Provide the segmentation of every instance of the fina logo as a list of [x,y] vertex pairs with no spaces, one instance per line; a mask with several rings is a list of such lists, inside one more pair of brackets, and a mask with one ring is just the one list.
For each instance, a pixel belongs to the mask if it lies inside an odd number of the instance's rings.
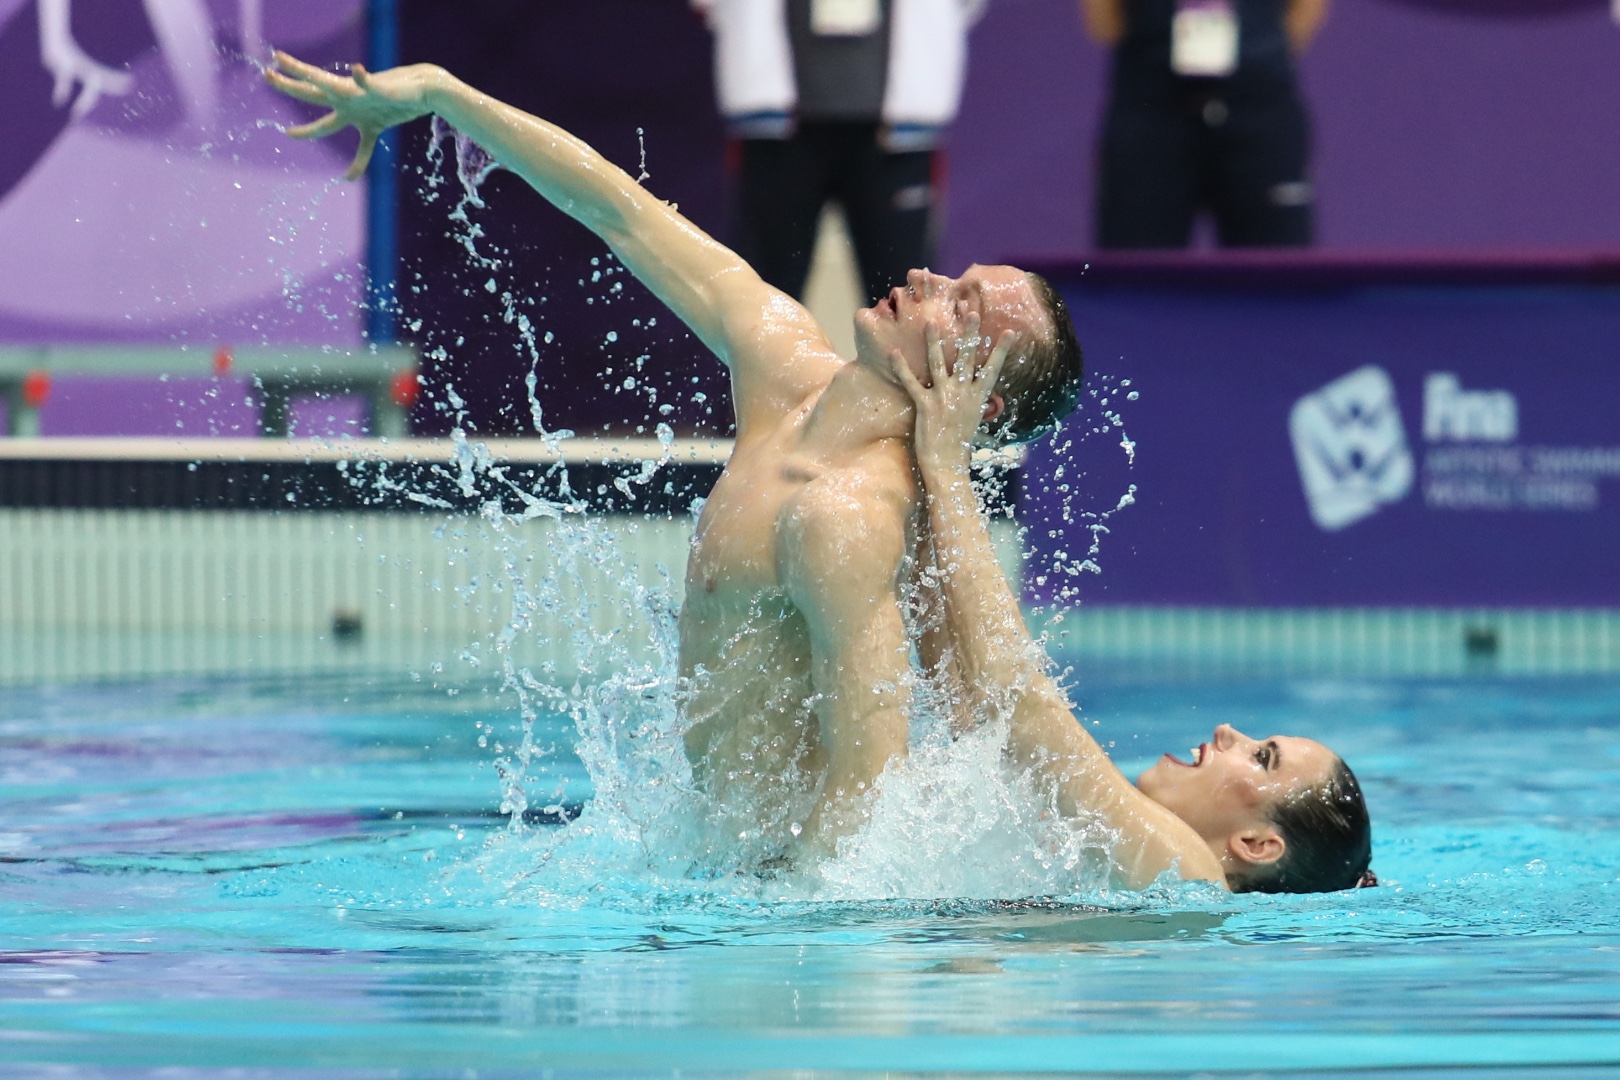
[[1325,531],[1337,531],[1406,496],[1412,484],[1415,468],[1399,413],[1393,382],[1385,369],[1368,364],[1299,399],[1291,410],[1289,427],[1297,463],[1313,521]]
[[[1313,521],[1325,531],[1338,531],[1407,496],[1415,476],[1414,456],[1409,449],[1392,379],[1383,368],[1368,364],[1299,399],[1291,409],[1289,427],[1297,465]],[[1512,442],[1518,435],[1517,401],[1509,391],[1464,391],[1456,374],[1430,373],[1425,380],[1423,430],[1426,442]]]
[[1429,442],[1456,441],[1511,442],[1517,438],[1518,430],[1517,402],[1513,394],[1505,390],[1487,391],[1463,391],[1457,376],[1451,373],[1432,373],[1426,377],[1424,400],[1424,437]]

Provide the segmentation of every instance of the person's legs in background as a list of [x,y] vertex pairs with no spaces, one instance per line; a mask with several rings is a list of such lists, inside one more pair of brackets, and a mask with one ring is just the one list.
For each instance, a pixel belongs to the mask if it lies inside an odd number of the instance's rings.
[[813,128],[786,139],[745,139],[739,141],[735,195],[738,212],[734,248],[770,284],[798,298],[803,294],[822,205],[829,196],[829,145]]
[[1312,244],[1314,231],[1314,192],[1309,176],[1309,122],[1298,96],[1261,103],[1239,101],[1230,105],[1226,123],[1212,134],[1216,152],[1212,155],[1208,196],[1222,247],[1303,247]]
[[842,204],[860,270],[866,303],[874,302],[895,286],[905,283],[908,270],[931,266],[935,255],[934,209],[938,201],[935,150],[888,152],[880,145],[878,125],[870,123],[849,123],[825,126],[836,130],[838,145],[830,192]]
[[1204,119],[1173,101],[1160,104],[1111,105],[1106,116],[1098,153],[1096,205],[1096,245],[1102,249],[1185,248],[1190,242],[1201,177],[1198,144]]

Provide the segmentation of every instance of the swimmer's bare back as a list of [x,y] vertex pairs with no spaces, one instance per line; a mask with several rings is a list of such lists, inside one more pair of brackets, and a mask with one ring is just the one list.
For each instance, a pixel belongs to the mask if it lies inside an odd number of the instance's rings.
[[704,506],[691,553],[681,623],[681,665],[693,725],[688,743],[698,778],[742,827],[774,833],[758,851],[765,858],[822,854],[864,821],[864,804],[889,760],[904,754],[910,698],[908,646],[899,607],[899,576],[916,529],[916,494],[909,448],[911,403],[877,362],[845,363],[801,304],[762,281],[752,268],[586,144],[554,125],[490,98],[432,64],[336,75],[279,53],[266,79],[281,92],[329,112],[287,134],[316,139],[354,125],[362,141],[348,178],[361,176],[381,131],[435,112],[598,236],[729,367],[737,425],[735,453]]

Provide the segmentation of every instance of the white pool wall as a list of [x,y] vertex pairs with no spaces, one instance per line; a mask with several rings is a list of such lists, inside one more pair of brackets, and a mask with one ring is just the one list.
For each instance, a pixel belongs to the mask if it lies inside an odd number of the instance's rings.
[[[507,582],[511,559],[531,585],[546,573],[556,525],[541,519],[495,531],[475,517],[407,513],[0,509],[0,683],[64,682],[123,678],[343,672],[406,676],[413,671],[451,680],[490,673],[494,638],[512,616]],[[1620,611],[1437,609],[1248,609],[1082,605],[1049,624],[1052,612],[1035,612],[1035,624],[1048,628],[1054,654],[1096,672],[1120,665],[1172,676],[1287,672],[1440,677],[1477,670],[1524,676],[1620,671]],[[569,665],[574,652],[567,612],[580,609],[579,597],[622,596],[628,579],[667,593],[677,603],[693,523],[682,517],[604,518],[620,560],[616,571],[580,565],[561,577],[557,610],[539,613],[512,650],[519,663]],[[647,628],[605,603],[589,616],[592,633],[616,635],[632,656],[650,657]],[[1006,570],[1018,573],[1018,545],[1012,526],[1000,523],[997,534]],[[1495,635],[1494,652],[1468,651],[1470,630]],[[359,624],[357,635],[334,633],[343,619]],[[475,668],[462,654],[483,658]]]

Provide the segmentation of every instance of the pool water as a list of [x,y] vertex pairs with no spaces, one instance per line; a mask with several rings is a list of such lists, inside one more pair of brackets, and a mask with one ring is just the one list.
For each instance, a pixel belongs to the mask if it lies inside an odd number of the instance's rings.
[[1079,877],[1068,895],[997,893],[994,859],[965,895],[937,895],[939,878],[896,868],[866,897],[843,875],[834,889],[671,871],[669,862],[592,818],[592,785],[564,716],[541,714],[537,742],[558,748],[529,769],[530,826],[515,832],[501,814],[496,744],[511,739],[516,710],[510,695],[469,686],[454,694],[422,683],[148,683],[0,691],[0,1062],[6,1075],[120,1075],[171,1070],[302,1075],[645,1075],[801,1072],[1042,1073],[1443,1071],[1486,1067],[1574,1076],[1620,1069],[1620,680],[1406,682],[1291,680],[1158,684],[1080,670],[1085,717],[1125,763],[1195,744],[1217,723],[1315,736],[1338,748],[1360,774],[1374,818],[1379,889],[1312,897],[1225,896],[1200,887],[1110,893]]

